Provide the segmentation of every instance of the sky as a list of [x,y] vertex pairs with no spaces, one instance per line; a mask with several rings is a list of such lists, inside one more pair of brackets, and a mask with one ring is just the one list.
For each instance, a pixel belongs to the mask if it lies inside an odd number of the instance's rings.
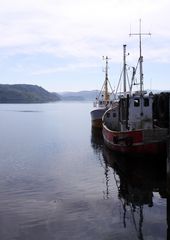
[[131,66],[136,66],[139,56],[139,37],[134,35],[129,38],[129,33],[139,33],[139,19],[141,19],[142,29],[142,33],[151,33],[151,36],[147,35],[142,35],[142,53],[144,60],[143,66],[144,78],[144,88],[164,90],[170,90],[170,81],[169,77],[170,67],[170,0],[4,0],[0,0],[0,84],[31,84],[40,86],[51,92],[75,91],[100,89],[103,83],[105,74],[103,70],[105,66],[102,56],[109,56],[109,78],[112,88],[116,89],[122,68],[123,60],[123,44],[127,44],[127,64]]

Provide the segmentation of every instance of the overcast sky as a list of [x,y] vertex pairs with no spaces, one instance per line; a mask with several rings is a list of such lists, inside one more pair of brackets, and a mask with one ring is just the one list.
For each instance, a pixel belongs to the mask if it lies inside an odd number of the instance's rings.
[[145,88],[158,89],[170,89],[170,81],[169,77],[170,67],[170,0],[33,0],[0,0],[0,83],[5,84],[25,83],[39,85],[50,91],[72,91],[100,89],[104,79],[104,72],[102,71],[104,64],[102,56],[110,56],[109,67],[109,78],[113,88],[116,88],[122,66],[123,43],[127,45],[127,51],[131,54],[126,58],[129,65],[136,66],[139,55],[139,40],[137,36],[128,37],[130,32],[139,32],[139,19],[142,19],[142,32],[147,33],[151,32],[151,37],[146,35],[142,37],[142,51],[144,58],[144,83]]

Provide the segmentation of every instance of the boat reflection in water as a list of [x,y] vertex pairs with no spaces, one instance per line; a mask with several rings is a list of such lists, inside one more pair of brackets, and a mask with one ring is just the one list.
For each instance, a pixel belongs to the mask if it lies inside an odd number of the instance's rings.
[[146,159],[134,159],[131,157],[126,158],[120,155],[112,155],[114,153],[103,147],[103,155],[106,165],[112,167],[115,180],[118,191],[118,198],[120,199],[124,213],[123,214],[123,223],[126,228],[126,212],[130,210],[132,217],[134,225],[138,235],[138,239],[143,239],[142,226],[144,221],[143,210],[144,205],[148,205],[148,207],[153,207],[153,193],[159,193],[161,198],[166,198],[166,159]]
[[167,235],[167,239],[170,239],[170,138],[168,138],[167,145],[168,152],[167,156],[168,154],[167,159],[167,220],[168,226]]
[[[102,145],[102,136],[100,140],[97,136],[100,136],[99,133],[93,135],[93,131],[92,133],[93,137],[91,138],[92,142],[92,147],[98,151],[98,154],[102,155],[105,169],[104,171],[106,184],[106,196],[110,197],[109,191],[110,186],[108,173],[112,168],[115,183],[117,187],[117,196],[121,203],[122,209],[122,223],[125,228],[129,226],[129,222],[133,223],[133,227],[135,230],[137,235],[137,239],[143,240],[146,236],[143,232],[143,227],[145,220],[147,223],[147,219],[145,219],[144,206],[153,207],[154,203],[153,199],[155,194],[160,196],[160,198],[167,198],[166,183],[166,158],[158,159],[149,157],[148,159],[139,157],[132,157],[116,153],[116,154],[108,149],[105,145]],[[152,224],[154,224],[154,215]],[[128,216],[130,212],[131,217]],[[155,229],[157,228],[155,225]]]
[[101,152],[101,151],[103,148],[103,142],[104,144],[103,139],[102,131],[101,129],[92,127],[91,130],[91,144],[94,150],[97,151]]

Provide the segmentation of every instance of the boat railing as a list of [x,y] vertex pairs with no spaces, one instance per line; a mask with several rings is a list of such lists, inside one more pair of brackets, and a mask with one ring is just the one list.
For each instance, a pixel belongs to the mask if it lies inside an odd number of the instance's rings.
[[105,100],[101,100],[93,102],[93,107],[104,107],[111,106],[113,102],[112,100],[107,101]]

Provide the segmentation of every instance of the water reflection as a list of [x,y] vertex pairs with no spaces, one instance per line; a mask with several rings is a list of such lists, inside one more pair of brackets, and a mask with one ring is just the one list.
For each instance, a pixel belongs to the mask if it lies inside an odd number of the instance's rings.
[[137,231],[138,239],[142,240],[143,239],[142,227],[144,219],[143,214],[143,206],[147,204],[149,208],[153,206],[153,193],[158,193],[162,198],[166,198],[166,159],[148,159],[138,158],[138,159],[131,157],[125,157],[121,155],[116,155],[112,152],[105,148],[103,148],[103,156],[106,164],[113,168],[113,172],[118,191],[118,196],[122,204],[123,212],[123,223],[125,228],[127,224],[127,217],[126,219],[127,206],[130,210],[135,230]]
[[92,126],[91,131],[91,144],[94,150],[101,152],[100,151],[102,150],[103,146],[103,141],[102,130],[98,128],[93,128]]
[[105,163],[103,161],[102,151],[104,142],[103,143],[103,139],[102,130],[98,128],[93,128],[92,126],[91,131],[91,145],[93,149],[95,154],[100,162],[100,165],[104,167],[102,168],[105,168]]
[[166,158],[164,157],[160,159],[155,157],[153,158],[132,157],[128,157],[120,154],[114,153],[104,146],[102,136],[102,132],[98,130],[93,129],[92,134],[91,140],[91,144],[95,151],[103,156],[104,167],[104,171],[106,184],[105,197],[106,199],[110,197],[109,174],[109,169],[112,169],[115,182],[117,189],[117,196],[121,203],[122,209],[122,220],[124,228],[128,226],[130,218],[127,216],[127,212],[131,214],[131,221],[136,232],[138,240],[144,240],[143,225],[145,220],[143,212],[145,204],[150,208],[154,206],[153,197],[154,199],[154,194],[158,194],[162,198],[167,198],[166,183]]
[[167,222],[168,226],[167,233],[167,239],[170,239],[170,137],[167,142]]
[[167,223],[168,227],[167,232],[167,239],[170,239],[170,193],[168,193],[167,202]]

